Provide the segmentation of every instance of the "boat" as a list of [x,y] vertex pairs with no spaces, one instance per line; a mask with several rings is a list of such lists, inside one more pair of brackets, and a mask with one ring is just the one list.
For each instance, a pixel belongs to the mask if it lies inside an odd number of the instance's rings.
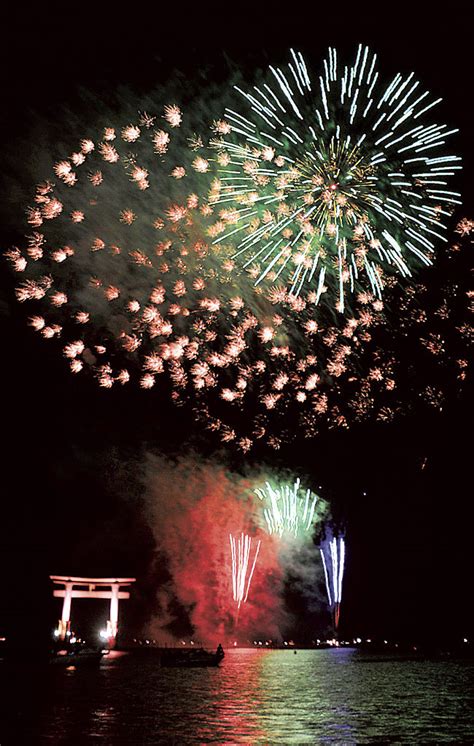
[[162,651],[159,664],[163,667],[183,667],[187,668],[200,667],[214,667],[218,666],[224,657],[224,652],[220,644],[215,652],[208,651],[203,648],[183,649],[167,649]]
[[109,651],[95,648],[79,647],[69,649],[59,650],[50,657],[49,662],[50,665],[70,667],[68,666],[89,666],[98,665],[104,655],[108,654]]

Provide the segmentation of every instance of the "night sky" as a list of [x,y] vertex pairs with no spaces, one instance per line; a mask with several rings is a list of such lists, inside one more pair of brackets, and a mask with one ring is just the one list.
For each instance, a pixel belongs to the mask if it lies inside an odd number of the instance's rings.
[[[0,50],[2,159],[1,249],[23,242],[24,208],[36,182],[47,177],[54,158],[54,138],[68,143],[68,126],[72,122],[71,144],[77,141],[81,122],[92,123],[101,107],[117,107],[116,89],[129,90],[137,98],[176,78],[183,87],[187,78],[223,81],[236,67],[247,73],[285,59],[288,47],[299,48],[316,67],[330,43],[349,56],[359,42],[368,43],[377,53],[385,74],[414,70],[427,88],[444,99],[442,113],[445,122],[460,129],[454,148],[464,159],[464,172],[457,182],[464,204],[457,217],[474,217],[473,159],[472,30],[467,3],[452,3],[436,18],[427,9],[391,8],[392,17],[384,22],[372,12],[320,16],[298,5],[290,18],[234,7],[235,16],[223,18],[224,8],[195,8],[192,14],[149,12],[131,5],[128,12],[73,9],[66,14],[50,2],[48,10],[17,8],[3,18]],[[156,587],[166,576],[142,503],[141,463],[147,450],[177,456],[194,450],[206,456],[216,455],[215,446],[203,433],[192,431],[186,410],[176,410],[153,393],[132,388],[104,391],[86,377],[71,377],[58,350],[37,338],[25,323],[27,311],[16,303],[13,292],[14,276],[2,261],[0,312],[2,343],[2,506],[0,526],[0,630],[50,629],[59,611],[50,601],[49,573],[137,576],[136,593],[125,611],[129,633],[137,632],[153,614]],[[464,386],[461,398],[451,389],[442,412],[421,407],[392,423],[364,424],[309,440],[299,440],[276,453],[259,451],[247,458],[230,451],[217,453],[236,473],[261,463],[307,475],[347,527],[348,557],[341,624],[342,634],[420,640],[441,636],[457,640],[472,634],[472,618],[468,616],[471,557],[472,447],[469,387]],[[305,640],[313,633],[301,621],[295,630]],[[432,269],[433,283],[440,282],[440,268]]]

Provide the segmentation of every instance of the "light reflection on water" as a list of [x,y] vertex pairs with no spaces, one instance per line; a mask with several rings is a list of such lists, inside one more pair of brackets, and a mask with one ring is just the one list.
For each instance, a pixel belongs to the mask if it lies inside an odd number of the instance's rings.
[[472,690],[474,668],[472,662],[374,659],[346,648],[314,651],[287,651],[229,650],[219,669],[159,669],[154,655],[131,655],[103,661],[99,669],[33,671],[19,668],[14,676],[0,669],[4,698],[5,711],[0,728],[0,743],[32,743],[177,744],[342,744],[387,742],[414,744],[424,742],[469,742],[474,740],[469,697]]

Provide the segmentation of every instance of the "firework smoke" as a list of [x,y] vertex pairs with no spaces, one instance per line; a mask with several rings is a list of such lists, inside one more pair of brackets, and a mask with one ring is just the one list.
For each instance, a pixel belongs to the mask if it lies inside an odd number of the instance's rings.
[[284,608],[287,595],[295,596],[311,614],[320,611],[324,603],[319,593],[321,567],[311,531],[305,531],[296,536],[270,535],[262,529],[262,504],[255,494],[256,485],[269,481],[274,484],[281,482],[277,475],[267,475],[267,481],[257,469],[244,476],[231,473],[218,461],[205,461],[194,456],[172,461],[149,454],[145,471],[149,520],[157,543],[157,562],[163,562],[170,578],[159,585],[159,610],[149,632],[160,639],[173,628],[173,611],[175,598],[187,615],[198,639],[215,642],[237,634],[240,639],[252,640],[260,634],[266,638],[281,639],[294,623],[293,616]]
[[[258,528],[255,524],[255,512],[251,481],[231,474],[219,463],[207,463],[192,457],[174,463],[149,455],[147,467],[148,501],[151,523],[161,555],[165,558],[172,580],[165,590],[165,611],[172,606],[171,600],[175,596],[187,612],[198,639],[212,642],[224,639],[235,629],[235,605],[232,592],[233,577],[229,537],[237,534],[236,529],[251,530],[255,537],[246,568],[241,564],[242,574],[234,574],[236,601],[240,607],[239,635],[250,637],[260,631],[270,636],[279,637],[287,619],[281,595],[284,570],[280,567],[277,544],[266,536],[259,549]],[[251,576],[258,550],[257,570]],[[165,615],[165,624],[170,621]],[[250,579],[252,584],[249,595]]]

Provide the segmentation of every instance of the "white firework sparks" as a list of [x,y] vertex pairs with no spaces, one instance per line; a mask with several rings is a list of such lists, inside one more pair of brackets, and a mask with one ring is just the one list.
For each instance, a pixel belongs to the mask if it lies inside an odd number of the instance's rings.
[[220,152],[219,184],[213,195],[214,203],[233,207],[239,213],[228,229],[224,220],[215,244],[232,239],[243,267],[254,269],[256,286],[265,281],[273,285],[283,282],[292,295],[314,291],[316,304],[322,299],[343,314],[348,296],[367,288],[380,299],[386,274],[396,273],[409,279],[417,266],[431,264],[437,242],[446,242],[446,219],[453,205],[460,204],[459,193],[448,188],[448,181],[461,167],[459,157],[442,153],[447,138],[458,130],[424,120],[424,115],[440,102],[421,90],[413,72],[405,76],[399,73],[385,86],[376,70],[376,55],[360,44],[353,66],[339,66],[336,50],[330,47],[323,74],[313,82],[301,54],[293,52],[287,72],[270,66],[270,85],[266,82],[248,92],[238,89],[249,109],[244,113],[228,108],[225,115],[233,134],[223,134],[215,144]]

